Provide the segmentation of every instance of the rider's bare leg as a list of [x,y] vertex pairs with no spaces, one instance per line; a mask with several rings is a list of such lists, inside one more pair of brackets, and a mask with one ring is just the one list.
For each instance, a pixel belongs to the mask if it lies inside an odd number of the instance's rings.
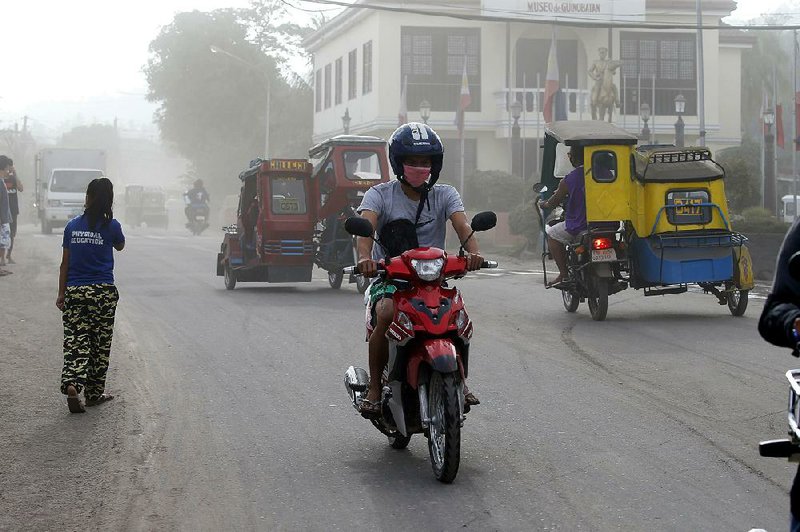
[[567,269],[566,250],[565,245],[552,237],[548,236],[548,244],[550,252],[559,270],[559,275],[551,282],[554,284],[562,281],[567,274]]
[[381,398],[382,378],[383,371],[388,362],[388,341],[385,335],[394,317],[393,299],[385,298],[378,301],[375,308],[376,320],[376,325],[369,339],[369,359],[370,381],[368,393],[366,398],[370,401],[377,401]]

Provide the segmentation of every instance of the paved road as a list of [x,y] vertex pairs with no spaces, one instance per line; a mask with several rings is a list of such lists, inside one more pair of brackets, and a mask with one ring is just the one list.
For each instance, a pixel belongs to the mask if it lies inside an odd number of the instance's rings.
[[[458,281],[476,326],[471,361],[471,386],[483,402],[469,415],[464,428],[461,469],[454,485],[443,485],[432,479],[424,437],[415,436],[406,451],[393,451],[379,433],[353,411],[340,379],[348,364],[366,365],[361,299],[353,285],[332,291],[319,270],[312,283],[291,285],[243,284],[228,292],[213,272],[218,236],[189,237],[178,233],[129,233],[127,249],[117,257],[117,279],[121,293],[111,382],[122,401],[100,407],[125,409],[136,418],[120,447],[137,456],[137,465],[107,472],[120,480],[116,526],[135,529],[392,530],[550,530],[712,530],[785,529],[792,468],[782,460],[758,457],[758,440],[784,436],[785,370],[797,362],[785,351],[765,345],[755,330],[762,303],[755,299],[744,318],[734,318],[711,297],[698,294],[647,298],[632,289],[612,297],[607,322],[593,323],[584,304],[575,315],[565,313],[557,292],[544,290],[535,263],[505,262],[503,269]],[[29,245],[42,260],[56,260],[58,237],[31,237]]]

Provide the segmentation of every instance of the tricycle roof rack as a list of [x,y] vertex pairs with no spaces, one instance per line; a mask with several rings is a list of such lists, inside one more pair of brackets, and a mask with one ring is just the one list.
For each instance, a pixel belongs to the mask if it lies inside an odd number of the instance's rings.
[[635,145],[639,139],[634,135],[625,130],[604,121],[559,121],[549,124],[546,128],[546,133],[553,137],[559,142],[569,146],[574,145],[581,145],[616,144]]
[[637,150],[635,156],[636,177],[642,181],[653,182],[678,182],[719,179],[725,176],[724,170],[712,157],[710,150],[704,147],[693,147],[679,148],[672,146],[664,146],[641,150]]
[[382,138],[374,136],[346,135],[337,135],[322,142],[309,149],[309,156],[313,158],[317,154],[333,146],[340,145],[386,145],[386,140]]

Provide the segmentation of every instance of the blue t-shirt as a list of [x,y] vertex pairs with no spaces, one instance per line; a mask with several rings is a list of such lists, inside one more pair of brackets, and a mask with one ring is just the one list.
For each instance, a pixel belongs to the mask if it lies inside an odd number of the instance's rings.
[[113,270],[114,264],[113,247],[125,241],[120,223],[115,219],[102,225],[99,220],[94,230],[90,230],[88,216],[84,214],[73,219],[65,227],[62,247],[69,250],[69,260],[67,278],[67,286],[81,286],[99,284],[114,284]]

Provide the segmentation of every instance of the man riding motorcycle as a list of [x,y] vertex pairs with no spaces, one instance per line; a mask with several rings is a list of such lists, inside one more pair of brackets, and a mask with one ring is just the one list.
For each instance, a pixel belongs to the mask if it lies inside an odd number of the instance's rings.
[[[449,219],[462,243],[472,234],[459,193],[450,185],[436,184],[443,164],[443,146],[437,133],[425,124],[411,122],[400,126],[392,135],[389,142],[389,160],[397,180],[375,185],[367,191],[357,212],[372,223],[381,244],[386,248],[389,258],[416,247],[445,247],[446,221]],[[365,416],[379,416],[382,383],[380,377],[388,361],[388,342],[385,335],[394,317],[392,295],[396,289],[395,285],[375,280],[369,290],[369,359],[370,380],[367,397],[361,402],[360,411]],[[358,237],[357,244],[359,273],[372,278],[377,274],[377,261],[386,258],[382,246],[373,246],[373,239]],[[473,237],[466,241],[467,265],[469,271],[480,269],[483,260],[479,251],[477,240]],[[464,386],[466,408],[480,403],[477,397]]]
[[565,210],[565,220],[554,225],[545,227],[548,240],[548,247],[560,273],[548,286],[554,286],[561,282],[567,275],[567,262],[566,245],[572,243],[579,234],[587,228],[585,197],[585,187],[583,161],[583,147],[578,145],[572,145],[568,154],[569,159],[574,169],[561,180],[555,193],[547,200],[541,200],[538,205],[543,209],[552,209],[568,198]]
[[185,192],[184,195],[186,198],[187,205],[185,209],[185,214],[189,223],[194,223],[196,214],[202,215],[207,219],[209,215],[209,208],[208,204],[210,197],[203,185],[202,179],[197,179],[194,183],[192,188]]
[[[777,346],[791,348],[796,357],[800,352],[800,282],[790,274],[789,261],[793,254],[800,251],[800,222],[795,222],[787,234],[785,238],[778,256],[775,278],[771,292],[768,297],[761,316],[758,327],[761,335],[765,340]],[[800,467],[794,479],[790,494],[791,531],[800,532]]]

